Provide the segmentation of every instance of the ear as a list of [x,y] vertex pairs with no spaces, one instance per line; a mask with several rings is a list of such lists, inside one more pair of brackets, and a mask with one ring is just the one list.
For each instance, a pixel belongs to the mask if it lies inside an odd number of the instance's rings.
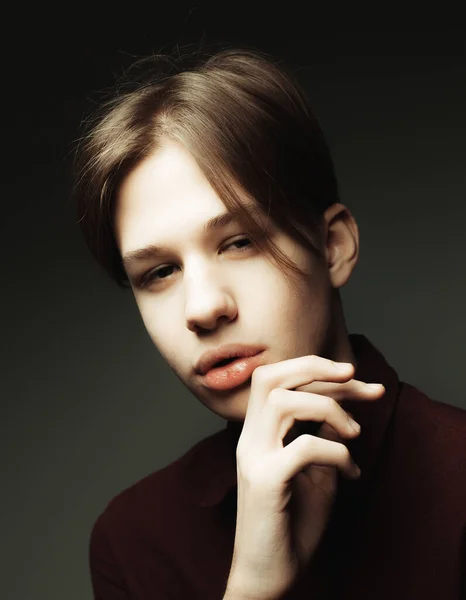
[[329,277],[334,288],[340,288],[348,281],[357,262],[359,254],[359,232],[357,224],[349,209],[340,203],[333,203],[325,212],[323,216],[323,232]]

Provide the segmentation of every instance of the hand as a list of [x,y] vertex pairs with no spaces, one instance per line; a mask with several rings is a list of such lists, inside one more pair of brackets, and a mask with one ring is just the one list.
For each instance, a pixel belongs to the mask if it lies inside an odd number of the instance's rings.
[[[337,488],[337,468],[350,478],[358,478],[359,470],[353,461],[347,448],[341,440],[354,438],[360,432],[354,428],[348,415],[338,402],[344,399],[371,401],[379,399],[385,391],[384,387],[372,388],[363,382],[352,379],[354,368],[351,363],[339,363],[314,355],[285,360],[274,364],[260,366],[253,372],[248,408],[236,451],[238,488],[237,516],[233,558],[227,589],[233,597],[263,600],[278,598],[292,585],[302,567],[306,565],[315,551],[327,525]],[[318,436],[307,434],[298,435],[299,429],[295,424],[295,420],[324,422]],[[283,441],[287,434],[292,438],[284,447]]]

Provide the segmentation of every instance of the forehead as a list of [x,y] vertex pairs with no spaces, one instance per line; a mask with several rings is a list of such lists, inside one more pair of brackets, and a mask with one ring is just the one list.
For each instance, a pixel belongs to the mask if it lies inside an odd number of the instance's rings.
[[174,143],[167,143],[136,166],[123,181],[118,191],[115,210],[115,232],[122,246],[134,246],[134,236],[145,238],[151,235],[152,227],[157,223],[169,228],[181,227],[184,222],[189,223],[193,217],[208,218],[212,213],[220,211],[224,206],[191,156],[182,146]]
[[209,183],[193,158],[181,145],[171,142],[165,144],[140,162],[124,179],[118,190],[118,210],[123,213],[148,211],[155,208],[160,210],[182,205],[186,208],[193,204],[191,198],[203,199],[206,204],[209,200],[212,204],[219,201]]
[[[211,220],[226,212],[226,208],[188,151],[177,143],[167,143],[136,166],[123,181],[118,191],[115,210],[115,232],[121,254],[125,255],[155,244],[162,243],[170,236],[174,241],[193,234],[204,235],[229,224],[227,219]],[[258,206],[250,200],[241,203],[256,214],[260,212]]]

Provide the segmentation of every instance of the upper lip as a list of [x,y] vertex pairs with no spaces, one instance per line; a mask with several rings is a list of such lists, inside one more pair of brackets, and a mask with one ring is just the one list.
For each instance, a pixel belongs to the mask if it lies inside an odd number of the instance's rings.
[[203,353],[196,364],[195,369],[197,373],[203,375],[207,373],[214,364],[224,359],[236,356],[247,357],[253,356],[265,349],[261,346],[250,345],[244,344],[234,343],[221,346],[215,349],[209,350]]

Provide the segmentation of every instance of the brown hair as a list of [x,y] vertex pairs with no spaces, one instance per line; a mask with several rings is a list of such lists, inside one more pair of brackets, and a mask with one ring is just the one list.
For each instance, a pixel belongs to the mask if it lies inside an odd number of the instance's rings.
[[115,202],[119,184],[134,167],[167,140],[179,141],[191,154],[227,209],[237,211],[257,247],[268,252],[283,268],[284,273],[305,276],[281,251],[242,204],[241,197],[245,195],[260,206],[276,225],[317,256],[323,258],[317,242],[322,215],[327,207],[338,201],[338,190],[332,160],[321,130],[304,94],[292,74],[276,64],[266,54],[253,50],[227,49],[204,58],[185,56],[156,55],[134,64],[136,68],[148,68],[143,78],[116,89],[113,97],[88,119],[87,128],[77,146],[75,158],[75,187],[78,222],[87,245],[94,257],[121,288],[131,287],[123,265],[113,226]]

